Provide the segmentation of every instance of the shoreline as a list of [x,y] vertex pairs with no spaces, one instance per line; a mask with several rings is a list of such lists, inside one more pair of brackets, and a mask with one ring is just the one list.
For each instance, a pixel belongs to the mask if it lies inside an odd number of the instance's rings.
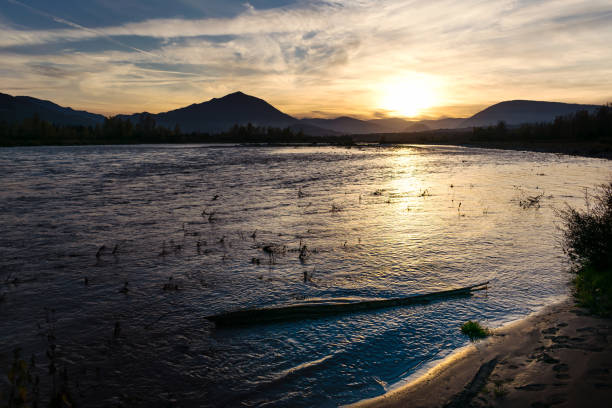
[[26,144],[8,145],[0,145],[0,148],[39,147],[90,147],[113,146],[193,146],[210,148],[229,147],[311,147],[315,146],[348,147],[385,147],[408,146],[450,146],[497,150],[507,150],[540,153],[547,153],[596,159],[612,160],[612,148],[601,144],[593,143],[569,143],[556,145],[551,143],[522,143],[504,142],[436,141],[423,141],[417,140],[392,142],[381,144],[373,142],[357,140],[351,144],[325,141],[317,142],[234,142],[230,141],[206,142],[152,142],[130,143],[94,143],[72,144],[42,144],[30,145]]
[[358,141],[351,144],[336,143],[323,141],[315,143],[311,142],[280,142],[276,143],[260,142],[234,142],[230,141],[224,142],[153,142],[131,143],[104,143],[82,144],[51,144],[29,145],[1,145],[0,148],[43,147],[88,147],[117,146],[121,147],[134,146],[169,146],[196,145],[197,147],[216,148],[232,147],[236,148],[253,147],[323,147],[327,146],[334,147],[379,147],[414,146],[449,146],[498,150],[505,150],[555,154],[608,160],[612,160],[612,151],[610,147],[599,144],[577,143],[567,143],[563,145],[557,145],[549,143],[540,143],[524,144],[509,142],[463,142],[417,141],[390,142],[385,144]]
[[584,406],[586,400],[590,407],[607,407],[612,392],[612,320],[589,315],[585,310],[577,307],[572,298],[568,297],[522,319],[508,323],[493,331],[493,335],[487,339],[459,348],[414,379],[380,396],[359,401],[345,406],[352,408],[423,407],[501,406],[563,407]]

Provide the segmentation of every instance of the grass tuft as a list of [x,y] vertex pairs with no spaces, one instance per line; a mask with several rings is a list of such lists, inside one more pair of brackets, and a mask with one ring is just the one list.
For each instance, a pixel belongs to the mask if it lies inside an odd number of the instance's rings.
[[461,332],[470,338],[470,341],[474,342],[474,341],[488,337],[492,333],[489,329],[483,326],[477,321],[471,321],[471,320],[464,323],[461,327]]

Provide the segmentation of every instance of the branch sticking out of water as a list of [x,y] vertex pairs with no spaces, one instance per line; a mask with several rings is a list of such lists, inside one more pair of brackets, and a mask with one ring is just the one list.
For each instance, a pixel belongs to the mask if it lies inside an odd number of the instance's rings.
[[541,199],[545,196],[543,191],[541,194],[534,196],[528,196],[524,199],[519,200],[519,206],[524,209],[535,208],[537,209],[541,207],[540,203]]

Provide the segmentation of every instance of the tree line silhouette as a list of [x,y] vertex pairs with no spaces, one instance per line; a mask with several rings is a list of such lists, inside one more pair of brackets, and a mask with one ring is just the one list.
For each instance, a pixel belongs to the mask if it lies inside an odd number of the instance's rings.
[[595,111],[591,113],[585,110],[562,116],[558,116],[552,123],[541,123],[523,124],[519,126],[511,127],[507,126],[505,122],[501,121],[495,126],[473,128],[472,141],[501,141],[505,140],[522,141],[548,141],[552,140],[573,141],[610,141],[612,137],[612,105],[608,104],[600,107]]
[[251,124],[243,125],[235,125],[227,131],[213,134],[198,132],[182,132],[178,124],[172,130],[156,124],[154,118],[148,115],[143,115],[138,122],[134,124],[130,120],[115,116],[106,119],[103,123],[92,126],[82,126],[58,125],[41,119],[37,115],[17,122],[0,121],[0,146],[78,145],[107,144],[185,143],[315,143],[352,144],[351,136],[329,136],[321,137],[305,135],[302,131],[289,128],[260,127]]
[[[109,144],[178,143],[311,143],[353,144],[353,136],[307,136],[300,130],[289,128],[259,127],[251,124],[234,126],[226,131],[214,134],[198,132],[182,132],[178,124],[172,129],[158,125],[152,116],[144,114],[136,124],[120,117],[107,117],[103,123],[92,126],[81,126],[59,125],[43,120],[36,116],[15,122],[0,121],[0,146],[74,145]],[[513,142],[517,143],[540,142],[598,142],[612,146],[612,104],[600,106],[595,112],[581,111],[568,115],[560,116],[550,123],[534,123],[517,126],[509,126],[503,121],[494,126],[484,127],[474,127],[470,136],[462,132],[443,134],[439,142],[449,143],[454,140],[458,143],[483,142]],[[437,131],[422,132],[425,137],[423,141],[436,142]],[[390,134],[381,136],[380,141],[389,137],[389,142],[402,143],[401,135],[394,136]],[[413,134],[407,142],[413,143],[418,141],[421,134]]]

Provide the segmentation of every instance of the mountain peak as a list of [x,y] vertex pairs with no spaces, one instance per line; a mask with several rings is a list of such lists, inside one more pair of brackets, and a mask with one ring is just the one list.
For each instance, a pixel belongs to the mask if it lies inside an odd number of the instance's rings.
[[232,101],[241,100],[261,100],[261,99],[244,93],[240,91],[236,91],[236,92],[231,93],[219,98],[213,98],[213,100],[228,100]]
[[241,91],[237,91],[232,93],[231,93],[225,96],[225,97],[240,96],[249,96]]
[[[157,124],[170,128],[178,124],[184,132],[216,132],[225,131],[235,124],[242,125],[249,123],[258,126],[287,127],[296,123],[296,119],[280,111],[262,99],[237,91],[224,96],[170,111],[152,115]],[[133,120],[138,120],[136,116]]]

